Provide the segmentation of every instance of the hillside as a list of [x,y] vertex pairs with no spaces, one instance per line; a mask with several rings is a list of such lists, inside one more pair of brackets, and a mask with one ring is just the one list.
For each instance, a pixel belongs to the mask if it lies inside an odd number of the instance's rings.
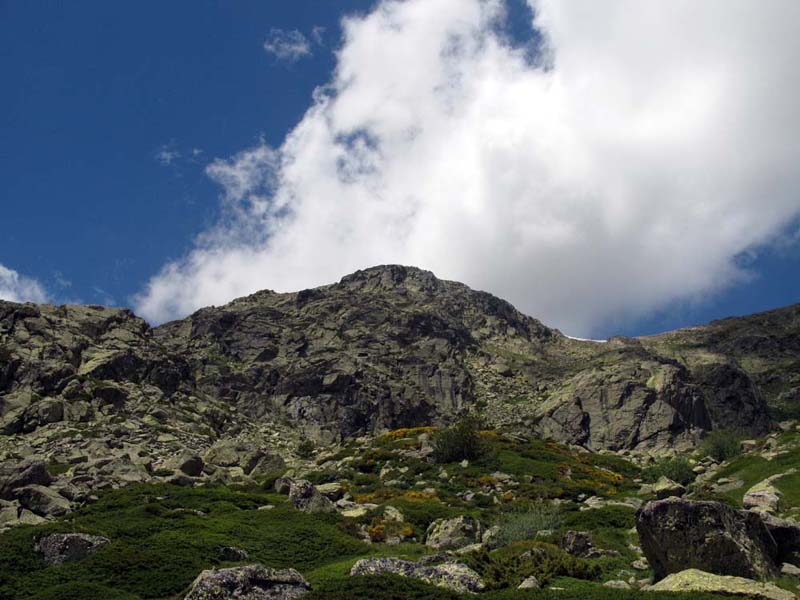
[[[462,598],[479,591],[487,598],[712,598],[736,588],[748,597],[791,599],[800,579],[800,506],[798,414],[800,387],[800,305],[643,338],[614,338],[603,343],[571,339],[520,312],[503,300],[410,267],[384,266],[357,272],[330,286],[284,294],[265,291],[153,328],[125,308],[0,303],[0,599],[222,599],[235,597],[209,591],[217,576],[235,579],[218,585],[253,587],[241,600],[272,598]],[[667,510],[668,517],[648,522],[649,513]],[[734,582],[712,579],[731,575],[749,578]],[[711,572],[709,582],[690,570]]]

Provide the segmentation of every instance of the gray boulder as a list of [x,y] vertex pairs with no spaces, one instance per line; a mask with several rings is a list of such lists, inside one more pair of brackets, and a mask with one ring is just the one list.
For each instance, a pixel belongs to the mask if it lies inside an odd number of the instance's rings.
[[752,600],[796,600],[795,594],[787,590],[782,589],[771,583],[763,583],[740,577],[732,576],[723,576],[705,572],[695,569],[689,569],[668,576],[654,585],[644,588],[650,591],[675,592],[691,592],[701,594],[717,594],[726,596],[743,597]]
[[792,520],[778,518],[774,516],[761,513],[762,520],[777,544],[778,551],[776,563],[790,563],[794,565],[800,566],[800,525]]
[[214,444],[204,455],[204,462],[223,467],[240,467],[246,475],[256,476],[276,471],[285,468],[285,463],[280,456],[270,454],[258,446],[252,443],[233,439],[223,439]]
[[240,567],[203,571],[195,580],[184,600],[294,600],[303,596],[312,588],[300,573],[293,569],[285,569],[279,570],[267,568],[259,564],[255,564]]
[[235,562],[247,560],[249,556],[248,552],[240,548],[232,546],[221,547],[219,552],[220,560],[228,562]]
[[697,569],[721,575],[735,575],[758,579],[776,576],[778,572],[775,562],[778,552],[777,544],[758,514],[748,511],[736,510],[717,502],[694,502],[677,498],[670,498],[649,503],[636,512],[636,525],[642,549],[654,572],[654,580],[659,581],[669,574],[691,569]]
[[563,536],[561,542],[561,547],[569,554],[578,557],[588,557],[594,548],[592,541],[591,534],[583,531],[567,531]]
[[12,463],[0,464],[0,499],[7,500],[14,500],[16,489],[30,485],[39,485],[46,486],[50,484],[52,479],[47,471],[47,466],[44,461],[36,459],[22,461],[18,463]]
[[438,519],[432,522],[426,531],[426,546],[437,550],[456,549],[481,542],[483,529],[479,521],[470,516],[465,515],[448,519]]
[[52,489],[39,485],[30,485],[16,490],[16,497],[21,506],[42,517],[56,517],[63,516],[71,510],[71,505],[69,501]]
[[184,474],[191,477],[199,477],[202,475],[205,463],[201,457],[192,453],[184,453],[167,463],[168,468],[171,468]]
[[296,508],[304,512],[319,513],[336,512],[336,507],[333,502],[318,491],[316,487],[306,480],[299,480],[291,483],[289,493],[289,499]]
[[36,551],[42,554],[45,562],[51,565],[58,565],[64,563],[83,559],[109,543],[108,539],[101,536],[78,533],[62,533],[47,535],[39,539],[35,547]]
[[483,591],[485,587],[478,574],[467,566],[456,562],[450,562],[432,566],[424,565],[393,557],[373,558],[358,560],[351,570],[350,575],[355,576],[383,574],[389,573],[421,580],[436,586],[452,590],[458,593],[471,593]]
[[275,492],[279,494],[288,494],[291,488],[291,485],[293,481],[291,478],[284,476],[277,478],[274,483],[273,487]]
[[678,497],[683,496],[686,490],[684,486],[670,479],[665,476],[661,476],[652,487],[652,490],[658,499],[662,499],[674,496]]

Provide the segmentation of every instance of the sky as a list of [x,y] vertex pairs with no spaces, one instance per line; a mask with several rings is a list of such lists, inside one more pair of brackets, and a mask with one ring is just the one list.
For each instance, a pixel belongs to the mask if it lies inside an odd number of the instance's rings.
[[322,0],[213,2],[198,0],[127,3],[0,0],[0,298],[18,301],[123,305],[156,324],[266,288],[287,292],[332,282],[357,269],[385,263],[409,264],[499,295],[549,325],[583,338],[646,334],[800,302],[800,69],[800,40],[793,30],[800,13],[796,0],[717,0],[650,3],[633,0]]

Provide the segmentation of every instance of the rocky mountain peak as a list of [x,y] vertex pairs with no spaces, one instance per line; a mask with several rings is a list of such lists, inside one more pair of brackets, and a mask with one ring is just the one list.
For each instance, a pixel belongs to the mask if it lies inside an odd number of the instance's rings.
[[499,298],[413,267],[386,265],[358,271],[333,284],[293,293],[259,292],[222,306],[202,309],[186,318],[152,328],[128,310],[88,306],[22,305],[0,301],[0,427],[7,450],[66,431],[117,430],[123,422],[129,434],[150,444],[166,429],[190,448],[205,447],[221,437],[272,427],[327,441],[403,427],[446,423],[466,412],[476,413],[492,426],[536,434],[591,448],[643,450],[693,446],[711,428],[740,427],[759,434],[770,427],[769,411],[795,404],[800,384],[800,350],[796,347],[800,326],[790,310],[643,338],[601,344],[568,339]]

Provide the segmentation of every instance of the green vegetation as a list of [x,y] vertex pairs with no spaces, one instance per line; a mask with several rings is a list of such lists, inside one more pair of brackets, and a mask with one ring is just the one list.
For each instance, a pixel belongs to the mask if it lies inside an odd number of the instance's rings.
[[557,530],[561,523],[561,515],[557,507],[549,503],[543,502],[536,502],[531,504],[515,507],[511,511],[501,514],[497,523],[500,529],[497,536],[499,542],[504,545],[515,542],[534,539],[538,532]]
[[548,584],[553,577],[564,576],[582,579],[594,580],[600,578],[601,570],[598,565],[588,560],[573,557],[554,545],[542,542],[529,541],[525,542],[516,542],[492,551],[484,550],[467,555],[465,562],[479,573],[488,587],[494,589],[510,587],[515,588],[528,576],[534,575],[541,584]]
[[460,596],[447,590],[430,586],[420,582],[393,575],[381,575],[335,580],[327,582],[303,598],[310,600],[459,600],[480,598],[482,600],[715,600],[721,597],[704,594],[649,592],[610,589],[565,577],[553,579],[552,585],[561,589],[541,590],[525,590],[509,589],[485,592],[478,596]]
[[[294,567],[306,576],[314,588],[308,599],[388,599],[453,600],[467,597],[411,579],[390,576],[350,578],[349,571],[358,559],[373,556],[396,556],[416,560],[432,551],[423,545],[426,530],[433,520],[467,514],[476,517],[487,526],[498,524],[503,547],[466,554],[460,559],[479,573],[489,589],[480,599],[622,599],[699,598],[605,589],[601,582],[619,577],[636,557],[630,548],[634,509],[616,505],[579,512],[578,496],[624,497],[638,487],[631,480],[642,475],[638,468],[620,457],[576,452],[564,446],[543,440],[506,437],[492,431],[479,431],[475,425],[461,429],[456,438],[481,451],[463,464],[458,452],[454,461],[439,463],[415,456],[431,439],[441,440],[440,432],[426,428],[397,430],[359,447],[355,441],[338,453],[339,466],[323,463],[306,477],[317,483],[340,482],[358,502],[373,502],[379,507],[360,517],[345,518],[337,514],[308,514],[294,510],[285,497],[270,492],[272,475],[247,488],[215,487],[188,488],[164,484],[136,485],[100,493],[100,500],[48,525],[18,527],[0,535],[0,600],[70,600],[100,598],[104,600],[179,600],[202,569],[235,565],[220,560],[220,547],[234,546],[248,551],[249,561],[276,568]],[[112,541],[88,558],[61,566],[47,566],[34,550],[35,541],[45,533],[74,531],[103,535]],[[590,531],[596,547],[617,552],[618,556],[587,559],[573,557],[555,545],[567,530]],[[554,590],[516,590],[519,583],[531,574]],[[398,544],[363,543],[365,532],[375,543],[397,537]],[[402,513],[403,521],[391,520],[389,505]]]
[[[3,534],[0,543],[0,596],[3,600],[37,598],[58,588],[63,597],[84,585],[104,586],[113,589],[120,598],[167,598],[184,590],[202,570],[220,564],[219,548],[231,545],[245,549],[253,560],[275,568],[291,567],[307,571],[344,557],[368,554],[369,547],[344,532],[338,525],[336,515],[310,515],[296,511],[282,497],[271,494],[241,492],[225,488],[204,488],[192,489],[163,485],[137,485],[105,493],[99,502],[81,509],[66,520],[43,527],[20,527]],[[43,534],[57,531],[81,531],[107,536],[112,542],[86,559],[65,565],[48,567],[33,550],[35,539]],[[268,503],[276,507],[271,510],[257,510]]]
[[316,450],[316,446],[312,440],[306,439],[298,445],[297,451],[297,455],[301,458],[307,459],[312,457]]
[[440,430],[434,437],[434,459],[439,463],[449,463],[464,460],[474,460],[482,456],[485,452],[485,448],[481,441],[478,423],[474,418],[465,417],[452,427]]
[[642,477],[646,482],[653,483],[663,476],[682,485],[687,485],[693,481],[696,477],[692,466],[686,458],[678,457],[657,462],[656,464],[642,470]]
[[67,472],[73,466],[67,463],[52,462],[47,465],[47,470],[50,476],[55,477],[62,474]]
[[730,460],[742,454],[740,442],[742,435],[739,431],[731,429],[721,429],[709,432],[705,439],[701,449],[705,454],[720,462]]

